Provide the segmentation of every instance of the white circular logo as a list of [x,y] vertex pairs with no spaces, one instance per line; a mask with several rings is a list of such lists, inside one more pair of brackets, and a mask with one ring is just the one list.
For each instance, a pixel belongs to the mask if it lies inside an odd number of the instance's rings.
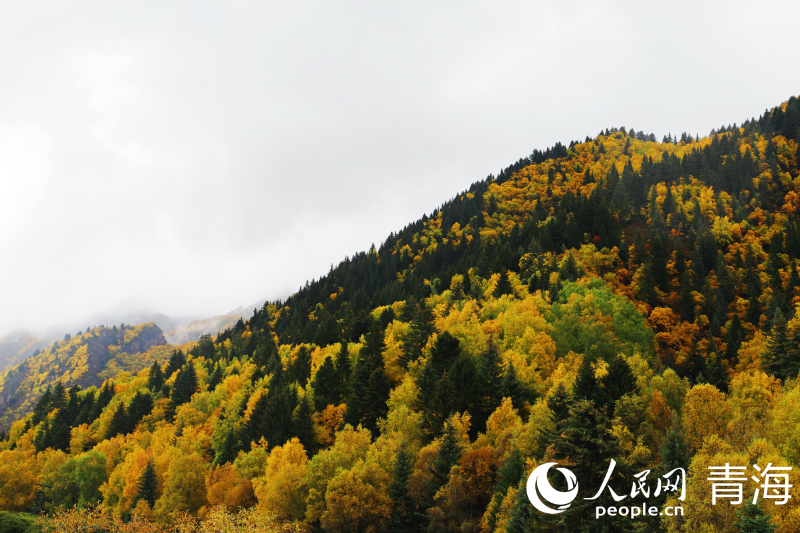
[[[566,479],[568,491],[562,492],[554,489],[547,478],[547,474],[551,467],[558,464],[554,462],[550,462],[539,466],[530,475],[527,482],[527,493],[530,500],[533,505],[538,511],[549,514],[558,514],[569,508],[571,502],[576,499],[578,491],[578,483],[574,474],[567,469],[559,467],[556,469],[563,474]],[[558,507],[552,508],[545,504],[542,500]]]

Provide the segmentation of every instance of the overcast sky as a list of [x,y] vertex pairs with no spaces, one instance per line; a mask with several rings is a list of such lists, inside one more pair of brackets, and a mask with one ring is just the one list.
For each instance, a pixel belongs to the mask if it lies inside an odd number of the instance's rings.
[[618,126],[656,133],[708,133],[710,129],[754,116],[800,92],[800,72],[796,69],[798,2],[649,3],[645,2],[193,2],[2,2],[0,15],[0,333],[16,327],[39,328],[58,323],[72,323],[92,313],[124,304],[174,315],[213,315],[266,298],[283,298],[345,257],[375,244],[469,186],[532,151]]

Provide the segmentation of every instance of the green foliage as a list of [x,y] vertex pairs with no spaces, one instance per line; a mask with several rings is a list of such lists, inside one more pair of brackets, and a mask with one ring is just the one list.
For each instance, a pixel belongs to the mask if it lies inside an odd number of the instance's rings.
[[[615,295],[605,283],[597,278],[587,282],[577,283],[566,283],[559,293],[559,301],[552,306],[549,317],[555,328],[552,336],[556,342],[559,356],[571,351],[582,353],[592,361],[601,359],[611,362],[620,352],[630,356],[637,352],[649,358],[653,356],[654,335],[632,303],[624,297]],[[611,318],[601,320],[602,316]]]
[[36,525],[36,521],[35,517],[24,513],[15,513],[3,511],[0,511],[0,533],[34,533],[39,531],[39,529]]
[[771,520],[768,514],[758,505],[748,502],[741,513],[737,513],[737,519],[734,525],[739,533],[774,533],[777,527]]

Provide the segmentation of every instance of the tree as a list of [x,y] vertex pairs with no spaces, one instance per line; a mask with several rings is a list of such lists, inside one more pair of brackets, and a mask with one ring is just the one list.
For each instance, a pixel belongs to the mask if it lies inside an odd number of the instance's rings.
[[193,364],[188,361],[178,372],[170,396],[170,412],[174,414],[174,410],[179,406],[190,401],[194,393],[197,392],[198,384],[196,372]]
[[[422,355],[422,351],[431,336],[435,330],[433,313],[427,306],[423,300],[417,304],[415,300],[409,298],[404,308],[403,318],[411,318],[411,323],[408,331],[403,340],[403,356],[400,362],[403,367],[409,362],[414,361]],[[407,311],[405,307],[409,308]]]
[[377,419],[384,417],[387,411],[386,402],[389,397],[390,388],[385,370],[383,355],[385,348],[384,333],[379,323],[375,322],[366,336],[364,345],[361,349],[354,373],[352,389],[347,401],[346,420],[354,426],[361,423],[372,431],[373,435],[377,435]]
[[306,450],[313,454],[317,447],[315,428],[312,416],[314,411],[309,400],[304,398],[299,401],[292,416],[292,431]]
[[145,501],[151,509],[155,506],[155,503],[158,498],[158,481],[152,460],[148,460],[146,467],[142,472],[137,481],[137,490],[134,502],[141,500]]
[[431,498],[437,493],[439,489],[447,483],[451,468],[457,464],[461,456],[462,450],[457,441],[455,429],[451,424],[446,423],[444,427],[442,436],[437,454],[435,459],[431,465],[430,470],[431,478],[428,483],[428,492]]
[[218,361],[214,366],[214,371],[209,377],[207,387],[208,391],[214,391],[217,385],[221,383],[223,379],[223,371]]
[[526,399],[527,394],[524,386],[517,377],[516,370],[512,362],[509,362],[501,386],[503,393],[503,397],[511,398],[513,405],[515,409],[521,409]]
[[660,452],[662,464],[664,472],[669,472],[677,468],[688,469],[689,463],[689,459],[685,443],[684,435],[682,429],[677,423],[677,417],[674,417],[672,426],[663,437]]
[[157,394],[163,388],[164,382],[164,374],[158,361],[154,361],[151,367],[149,372],[148,383],[148,387],[152,392]]
[[476,430],[481,431],[485,429],[486,420],[495,411],[502,401],[503,395],[503,370],[499,354],[493,338],[489,337],[486,348],[480,355],[478,361],[478,373],[480,401],[474,423]]
[[494,298],[499,298],[504,295],[514,295],[514,291],[510,283],[509,279],[508,270],[504,269],[501,273],[499,277],[495,288],[493,294]]
[[392,480],[389,486],[389,494],[393,502],[390,529],[390,533],[405,533],[417,531],[417,520],[415,520],[415,505],[408,491],[409,480],[413,470],[412,459],[408,453],[405,444],[402,444],[395,457]]
[[591,402],[596,405],[602,405],[602,397],[600,388],[597,380],[595,376],[595,372],[588,358],[584,357],[583,361],[579,370],[573,389],[573,397],[577,400],[584,399]]
[[120,402],[113,414],[106,433],[106,439],[110,439],[119,434],[124,434],[128,432],[129,423],[128,414],[124,403]]
[[350,392],[350,383],[352,376],[352,372],[350,358],[347,341],[342,341],[340,349],[336,356],[335,367],[335,371],[337,386],[338,387],[337,394],[340,399],[347,398]]
[[739,533],[774,533],[777,527],[771,520],[769,515],[758,505],[748,502],[744,507],[743,512],[737,514],[737,519],[734,525]]
[[172,376],[173,373],[183,367],[186,363],[186,357],[180,349],[174,349],[170,357],[169,362],[164,370],[165,380]]
[[341,388],[339,381],[337,378],[333,357],[327,357],[324,362],[317,371],[314,381],[314,396],[315,408],[318,412],[322,410],[328,405],[338,405],[341,400],[340,392]]
[[636,379],[626,360],[621,356],[616,356],[611,362],[608,368],[608,372],[602,379],[604,401],[609,413],[613,412],[615,403],[624,395],[634,393],[637,389]]
[[311,371],[311,363],[310,352],[306,346],[300,346],[297,353],[296,357],[289,370],[290,379],[299,383],[303,388],[307,384]]

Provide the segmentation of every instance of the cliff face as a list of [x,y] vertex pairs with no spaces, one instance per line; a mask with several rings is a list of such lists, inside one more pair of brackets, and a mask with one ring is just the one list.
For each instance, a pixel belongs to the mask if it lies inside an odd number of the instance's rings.
[[[67,388],[78,385],[84,388],[101,385],[104,379],[99,375],[111,360],[123,354],[144,354],[153,347],[168,344],[161,329],[153,322],[123,329],[100,327],[75,337],[66,336],[63,340],[55,342],[52,346],[29,357],[20,363],[0,374],[0,410],[2,423],[7,423],[30,411],[46,388],[60,379]],[[149,362],[142,360],[142,365]]]

